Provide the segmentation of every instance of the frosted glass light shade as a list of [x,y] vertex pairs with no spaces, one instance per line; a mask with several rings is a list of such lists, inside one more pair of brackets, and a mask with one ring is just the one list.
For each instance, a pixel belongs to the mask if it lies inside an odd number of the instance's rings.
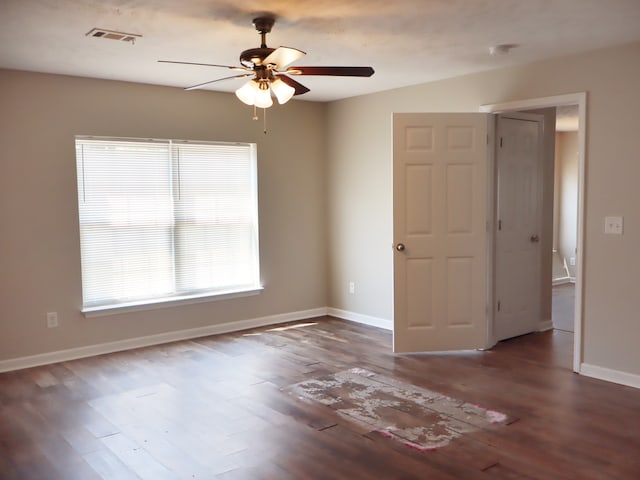
[[268,84],[266,84],[266,88],[263,89],[258,87],[255,93],[255,106],[259,108],[267,108],[273,105],[273,101],[270,94],[270,89],[268,88]]
[[254,80],[250,80],[241,87],[236,90],[235,93],[239,100],[248,105],[254,105],[256,99],[256,95],[259,90],[258,83]]
[[292,98],[295,93],[295,89],[283,81],[279,78],[275,78],[271,83],[271,87],[280,104],[284,104]]

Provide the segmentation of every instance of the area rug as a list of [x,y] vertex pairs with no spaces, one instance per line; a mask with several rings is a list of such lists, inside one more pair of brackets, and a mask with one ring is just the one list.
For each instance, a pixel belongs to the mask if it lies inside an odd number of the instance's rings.
[[508,422],[508,416],[502,413],[449,397],[445,395],[386,377],[363,369],[354,368],[348,370],[305,381],[289,386],[285,390],[299,398],[321,403],[336,411],[343,418],[356,423],[365,428],[401,442],[407,446],[423,451],[444,447],[457,437],[497,424]]

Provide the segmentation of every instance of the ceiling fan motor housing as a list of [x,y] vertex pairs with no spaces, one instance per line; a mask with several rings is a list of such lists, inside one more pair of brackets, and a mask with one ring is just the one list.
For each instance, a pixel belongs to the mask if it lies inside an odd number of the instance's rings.
[[257,65],[261,65],[263,60],[276,49],[272,48],[262,47],[260,48],[255,48],[244,50],[240,55],[240,61],[242,65],[248,68],[253,68]]

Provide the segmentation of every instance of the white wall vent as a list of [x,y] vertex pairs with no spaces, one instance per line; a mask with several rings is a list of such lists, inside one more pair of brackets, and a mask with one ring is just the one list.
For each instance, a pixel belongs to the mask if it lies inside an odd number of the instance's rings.
[[94,28],[85,34],[88,36],[107,39],[120,41],[127,42],[134,44],[137,38],[141,38],[143,36],[139,34],[121,32],[98,28]]

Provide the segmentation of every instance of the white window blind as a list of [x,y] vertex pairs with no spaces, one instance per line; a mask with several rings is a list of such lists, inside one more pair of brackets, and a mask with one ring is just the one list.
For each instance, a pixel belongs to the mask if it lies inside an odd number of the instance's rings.
[[176,141],[113,139],[76,137],[83,299],[84,310],[131,305],[257,289],[259,285],[259,276],[256,149],[254,144],[234,144]]

